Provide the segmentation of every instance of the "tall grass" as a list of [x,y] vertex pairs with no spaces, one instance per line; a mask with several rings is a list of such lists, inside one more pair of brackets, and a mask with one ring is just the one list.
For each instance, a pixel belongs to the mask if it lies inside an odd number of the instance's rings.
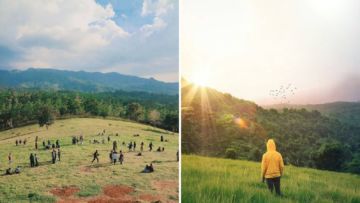
[[258,203],[285,202],[299,202],[303,203],[312,202],[316,203],[327,202],[341,202],[360,203],[360,176],[350,174],[340,173],[288,166],[285,167],[285,173],[281,180],[282,197],[277,197],[268,190],[266,184],[261,182],[260,167],[260,163],[245,161],[203,157],[191,155],[182,155],[182,201],[187,203],[204,202],[209,203],[254,202]]

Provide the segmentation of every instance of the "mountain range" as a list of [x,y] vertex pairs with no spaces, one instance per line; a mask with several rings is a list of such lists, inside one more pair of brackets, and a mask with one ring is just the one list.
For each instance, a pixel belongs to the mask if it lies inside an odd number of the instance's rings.
[[305,105],[297,104],[278,104],[274,105],[264,106],[264,108],[269,109],[273,108],[274,109],[281,110],[286,108],[289,109],[301,109],[303,108],[310,111],[315,110],[319,111],[322,114],[349,124],[356,126],[360,126],[360,101],[356,102],[340,101],[336,101],[338,102],[334,102],[319,104],[309,104]]
[[178,94],[178,83],[171,83],[159,81],[152,78],[148,79],[135,76],[125,75],[113,72],[108,73],[77,71],[73,71],[50,69],[42,69],[30,68],[26,70],[0,70],[0,88],[26,88],[61,90],[66,90],[88,92],[104,92],[120,90],[127,91],[134,91],[173,95]]

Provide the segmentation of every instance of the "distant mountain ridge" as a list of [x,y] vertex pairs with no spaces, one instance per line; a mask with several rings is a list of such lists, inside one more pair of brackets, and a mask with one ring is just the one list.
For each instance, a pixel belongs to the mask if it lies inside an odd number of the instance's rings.
[[293,104],[295,105],[287,104],[278,104],[274,105],[264,106],[264,108],[269,109],[271,108],[280,110],[285,108],[292,109],[301,109],[303,108],[311,111],[312,110],[316,110],[325,115],[339,120],[346,123],[357,126],[360,126],[360,101],[356,102],[355,102],[336,101],[338,102],[334,102],[319,104],[315,104],[299,105]]
[[169,83],[156,80],[152,78],[148,79],[135,76],[125,75],[113,72],[111,73],[89,72],[81,71],[74,71],[51,69],[42,69],[30,68],[26,70],[0,70],[0,87],[5,88],[33,88],[59,90],[69,90],[87,92],[102,92],[119,90],[130,91],[139,91],[152,93],[167,94],[173,95],[178,94],[178,83]]

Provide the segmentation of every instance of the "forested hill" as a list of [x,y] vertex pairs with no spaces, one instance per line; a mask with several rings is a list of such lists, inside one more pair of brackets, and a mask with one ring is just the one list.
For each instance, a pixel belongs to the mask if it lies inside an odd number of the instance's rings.
[[330,117],[338,119],[343,122],[356,126],[360,126],[360,102],[334,102],[330,103],[319,104],[299,105],[285,105],[281,104],[268,106],[264,106],[264,108],[270,109],[271,108],[278,109],[280,110],[286,108],[290,109],[291,108],[300,109],[304,108],[308,110],[317,110],[323,114]]
[[298,166],[312,167],[322,169],[360,173],[360,127],[350,125],[337,119],[322,114],[315,110],[311,111],[304,109],[282,109],[281,111],[273,109],[265,109],[252,102],[235,98],[229,94],[225,94],[210,88],[198,87],[183,80],[182,85],[182,148],[184,153],[193,153],[202,155],[259,161],[265,150],[265,143],[268,138],[275,138],[278,150],[282,153],[286,163]]
[[142,92],[128,92],[122,91],[94,93],[67,91],[56,91],[32,89],[16,89],[0,89],[0,130],[18,127],[29,124],[38,123],[42,126],[52,124],[57,118],[76,117],[115,117],[133,120],[137,122],[144,123],[172,131],[178,131],[178,95],[165,95]]
[[14,70],[0,70],[0,88],[36,88],[56,90],[68,90],[86,92],[105,92],[118,90],[131,91],[138,91],[154,93],[169,94],[173,95],[178,94],[178,83],[165,83],[151,78],[149,79],[115,73],[105,73],[93,72],[56,70],[54,69],[38,69],[30,68],[24,71]]

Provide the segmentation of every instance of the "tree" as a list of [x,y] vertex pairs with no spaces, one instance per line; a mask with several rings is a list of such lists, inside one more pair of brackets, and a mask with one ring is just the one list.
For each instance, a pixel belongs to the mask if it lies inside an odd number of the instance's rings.
[[347,164],[346,169],[348,172],[360,174],[360,153],[356,153],[358,154],[355,154],[353,159],[352,160],[352,161]]
[[127,107],[127,112],[126,116],[130,119],[132,120],[139,121],[143,113],[143,107],[138,103],[132,102],[134,103],[130,103]]
[[163,125],[165,129],[173,131],[178,132],[178,123],[179,119],[177,114],[167,114],[164,119],[163,121]]
[[337,143],[326,143],[322,145],[322,146],[319,150],[317,155],[315,159],[317,159],[315,163],[317,168],[335,171],[340,171],[343,167],[343,165],[347,159],[346,154],[346,150],[341,144]]
[[84,102],[84,108],[86,112],[96,116],[97,114],[98,116],[100,111],[99,107],[99,103],[96,99],[92,98],[88,99]]
[[38,122],[41,128],[42,127],[45,125],[48,126],[52,124],[54,121],[54,113],[50,106],[44,106],[39,109],[38,118]]
[[155,109],[153,110],[152,110],[148,113],[148,117],[149,123],[156,125],[158,125],[160,120],[160,112]]

